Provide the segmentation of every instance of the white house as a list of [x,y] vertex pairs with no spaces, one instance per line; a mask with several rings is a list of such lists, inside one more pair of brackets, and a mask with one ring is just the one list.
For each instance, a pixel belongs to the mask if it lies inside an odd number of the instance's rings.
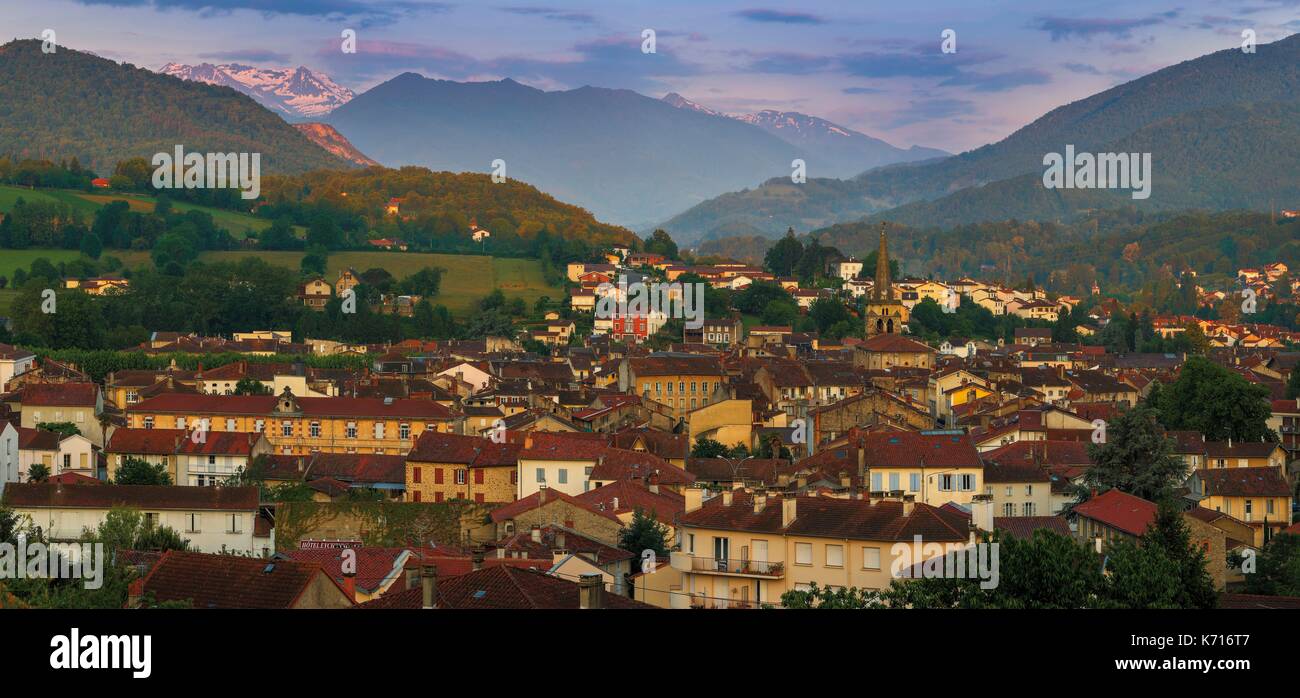
[[0,392],[3,392],[5,386],[8,381],[16,376],[31,370],[34,366],[36,357],[34,353],[11,345],[0,343]]
[[246,470],[252,460],[261,455],[272,453],[273,448],[263,433],[222,432],[210,431],[194,432],[182,439],[177,447],[177,464],[176,483],[191,486],[215,486],[223,483],[242,470]]
[[454,377],[473,386],[474,392],[478,392],[491,385],[492,375],[469,362],[461,362],[438,373],[437,375],[445,375]]
[[261,557],[266,551],[268,538],[255,536],[254,528],[258,517],[259,495],[257,487],[208,487],[89,484],[67,485],[52,483],[12,483],[6,487],[0,500],[21,517],[26,516],[54,543],[78,541],[84,531],[98,528],[113,507],[126,507],[140,511],[151,522],[172,528],[183,538],[188,540],[192,550],[208,553],[227,552]]
[[51,475],[59,475],[67,473],[74,473],[93,478],[97,477],[98,454],[101,449],[84,436],[78,434],[74,434],[60,440],[58,454],[56,461],[57,467],[51,470]]

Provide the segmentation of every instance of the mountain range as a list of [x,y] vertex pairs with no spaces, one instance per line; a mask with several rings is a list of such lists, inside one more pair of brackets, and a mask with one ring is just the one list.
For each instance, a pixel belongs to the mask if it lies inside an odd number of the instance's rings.
[[[585,207],[602,219],[639,230],[717,194],[759,184],[770,176],[790,176],[794,159],[805,159],[810,177],[819,172],[860,172],[875,165],[883,155],[842,147],[833,170],[820,140],[775,127],[679,106],[628,90],[587,87],[563,91],[544,91],[509,80],[465,83],[432,79],[406,72],[359,95],[324,118],[362,151],[389,166],[417,165],[454,171],[490,172],[498,158],[506,164],[506,176],[526,181],[561,199]],[[907,157],[907,151],[899,151],[882,157]]]
[[16,40],[0,46],[0,151],[24,159],[76,159],[102,175],[111,174],[119,161],[173,151],[178,144],[190,152],[260,152],[262,173],[293,173],[322,168],[349,169],[355,165],[329,153],[248,96],[227,87],[186,81],[63,47],[52,53],[43,53],[40,40]]
[[[675,216],[663,225],[680,243],[737,235],[780,236],[790,225],[802,231],[868,217],[921,226],[948,226],[1003,219],[1069,220],[1096,208],[1127,207],[1153,211],[1188,208],[1261,210],[1300,203],[1300,110],[1295,96],[1300,85],[1300,34],[1259,46],[1252,55],[1233,48],[1183,62],[1052,110],[999,142],[935,162],[888,165],[848,179],[809,179],[805,185],[793,185],[788,178],[775,178],[754,189],[725,194]],[[1133,200],[1127,191],[1091,189],[1046,189],[1042,183],[1045,154],[1062,152],[1070,144],[1078,152],[1152,153],[1153,194],[1146,200]]]
[[186,80],[230,87],[248,95],[270,110],[290,119],[318,119],[355,97],[353,91],[336,83],[329,76],[302,66],[295,68],[262,68],[239,64],[218,64],[204,63],[197,65],[167,63],[159,72]]
[[805,154],[810,174],[829,177],[850,177],[880,166],[901,162],[911,162],[949,156],[947,151],[917,146],[906,149],[898,148],[884,141],[818,117],[792,111],[765,110],[747,114],[729,115],[687,99],[676,93],[669,93],[661,99],[673,106],[714,116],[731,118],[756,126],[798,148]]

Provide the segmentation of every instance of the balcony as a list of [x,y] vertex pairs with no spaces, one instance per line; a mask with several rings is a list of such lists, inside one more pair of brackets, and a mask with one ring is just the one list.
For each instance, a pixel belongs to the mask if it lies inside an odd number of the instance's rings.
[[703,572],[712,574],[774,579],[784,578],[784,562],[766,562],[737,559],[723,559],[711,557],[690,557],[691,563],[690,570],[694,572]]

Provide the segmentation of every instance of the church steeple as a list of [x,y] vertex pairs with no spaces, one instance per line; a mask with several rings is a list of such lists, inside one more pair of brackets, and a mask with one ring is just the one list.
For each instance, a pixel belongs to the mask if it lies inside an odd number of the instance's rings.
[[886,231],[886,224],[882,221],[880,230],[879,249],[878,247],[873,294],[873,299],[879,301],[894,300],[887,248]]

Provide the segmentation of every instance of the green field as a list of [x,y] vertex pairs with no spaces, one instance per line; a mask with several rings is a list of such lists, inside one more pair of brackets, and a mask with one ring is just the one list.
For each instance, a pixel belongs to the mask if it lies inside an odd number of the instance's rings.
[[[382,267],[399,280],[429,265],[445,268],[440,294],[433,301],[460,315],[472,309],[476,301],[499,287],[508,298],[520,297],[531,303],[543,295],[555,300],[564,298],[564,290],[546,284],[538,260],[504,259],[486,256],[370,251],[333,253],[327,264],[327,279],[333,283],[341,270],[350,267],[359,271]],[[89,220],[98,208],[114,200],[127,200],[133,211],[153,211],[153,197],[98,191],[91,193],[70,190],[30,189],[0,184],[0,212],[9,211],[18,199],[67,203]],[[28,268],[37,257],[45,257],[54,264],[75,259],[80,255],[77,250],[36,249],[0,251],[0,274],[12,279],[14,269]],[[218,226],[227,229],[238,240],[246,231],[266,229],[271,222],[247,214],[174,202],[174,208],[179,211],[198,209],[210,213]],[[303,253],[288,251],[221,251],[201,253],[200,260],[236,260],[249,255],[298,271]],[[119,258],[128,269],[150,265],[150,254],[146,251],[105,249],[103,255]],[[5,308],[12,299],[0,297],[0,308]]]
[[[9,211],[19,196],[29,201],[65,202],[89,221],[97,209],[114,200],[126,200],[133,211],[152,212],[156,201],[153,197],[134,194],[99,191],[91,193],[68,190],[42,189],[33,190],[15,186],[0,185],[0,211]],[[271,222],[245,213],[194,205],[183,202],[173,202],[173,208],[178,211],[200,210],[209,213],[217,226],[227,229],[236,239],[242,239],[248,230],[259,231],[269,226]],[[299,234],[305,234],[305,229],[298,225]]]
[[[548,296],[554,300],[564,298],[564,290],[547,285],[543,277],[540,264],[537,260],[496,258],[486,256],[425,253],[368,251],[354,252],[335,252],[329,256],[326,277],[331,283],[336,280],[340,271],[350,267],[359,272],[372,268],[383,268],[399,280],[429,265],[445,269],[440,292],[433,302],[444,305],[455,314],[462,315],[473,308],[475,302],[499,287],[507,298],[520,297],[531,303],[541,296]],[[202,253],[201,261],[235,261],[243,257],[254,256],[271,263],[297,270],[303,253],[283,251],[222,251]]]

